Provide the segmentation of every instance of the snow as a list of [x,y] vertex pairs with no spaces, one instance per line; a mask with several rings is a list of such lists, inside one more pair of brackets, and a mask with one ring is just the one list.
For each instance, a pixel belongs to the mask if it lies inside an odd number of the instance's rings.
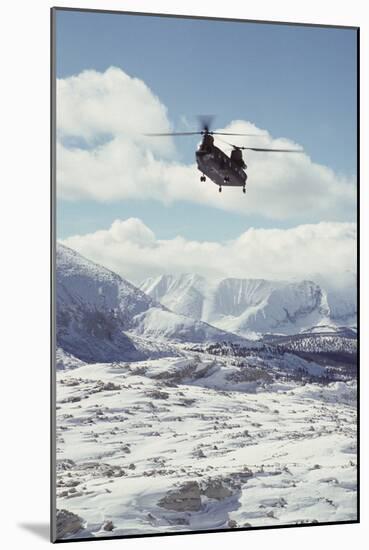
[[[255,392],[243,391],[242,382],[238,389],[207,387],[206,380],[185,378],[178,384],[166,383],[161,375],[186,369],[197,357],[190,354],[185,359],[165,358],[135,363],[134,367],[128,363],[84,365],[59,373],[57,397],[58,430],[57,455],[60,465],[72,460],[68,468],[58,473],[57,506],[81,516],[91,536],[107,535],[101,529],[105,521],[113,521],[114,528],[110,535],[151,533],[199,529],[227,528],[232,520],[239,526],[283,525],[301,522],[349,520],[356,518],[356,464],[355,399],[340,401],[340,395],[354,394],[355,388],[349,383],[334,383],[324,386],[314,383],[302,385],[292,381],[287,385],[259,387]],[[161,499],[189,482],[197,482],[201,494],[199,510],[174,511],[159,506]],[[215,482],[227,488],[230,496],[217,499],[204,496],[207,487]],[[227,369],[226,364],[222,358],[223,370]]]
[[[94,537],[337,521],[356,519],[356,382],[355,378],[356,346],[355,332],[346,328],[320,332],[317,311],[328,302],[327,295],[314,282],[291,283],[229,279],[208,287],[205,280],[191,274],[178,278],[168,276],[144,283],[145,293],[116,274],[59,245],[57,261],[57,505],[64,538]],[[301,330],[306,320],[313,321],[314,330],[288,336],[264,335],[257,343],[220,329],[221,325],[241,331],[242,326],[281,328],[280,308],[288,318],[288,330]],[[203,318],[217,319],[218,328],[204,322]]]
[[171,311],[116,274],[90,261],[63,245],[58,244],[57,249],[57,343],[65,351],[84,361],[135,360],[143,357],[143,350],[134,344],[135,336],[141,336],[163,340],[195,342],[228,340],[239,341],[240,337],[225,332],[208,324]]
[[175,312],[207,322],[224,330],[250,338],[266,333],[293,334],[317,325],[356,325],[356,290],[352,287],[338,290],[324,289],[312,281],[289,282],[283,281],[270,281],[262,279],[241,279],[229,278],[216,281],[209,280],[194,274],[184,274],[179,276],[165,275],[144,281],[139,287],[156,300]]

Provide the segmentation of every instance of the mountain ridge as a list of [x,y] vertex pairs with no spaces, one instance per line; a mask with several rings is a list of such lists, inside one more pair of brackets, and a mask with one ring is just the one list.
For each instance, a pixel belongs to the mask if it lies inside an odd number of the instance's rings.
[[346,293],[328,292],[312,280],[304,280],[296,282],[282,281],[271,281],[264,279],[251,279],[229,278],[211,281],[202,276],[193,274],[182,274],[177,276],[171,275],[164,275],[154,278],[146,279],[139,287],[149,295],[172,310],[201,320],[228,331],[248,337],[252,334],[274,333],[289,334],[323,324],[338,326],[343,324],[354,325],[356,316],[355,289],[350,289]]
[[237,341],[240,337],[206,323],[172,311],[114,272],[89,260],[70,248],[58,242],[56,259],[57,263],[57,309],[57,343],[65,352],[70,353],[79,359],[89,362],[112,361],[123,359],[130,360],[143,355],[134,342],[134,334],[145,338],[176,342]]

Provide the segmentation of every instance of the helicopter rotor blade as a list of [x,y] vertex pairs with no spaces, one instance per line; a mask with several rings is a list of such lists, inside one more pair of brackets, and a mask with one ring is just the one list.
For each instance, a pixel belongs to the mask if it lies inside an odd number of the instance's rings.
[[248,150],[260,152],[278,152],[299,153],[303,153],[303,149],[276,149],[268,148],[248,147],[244,147],[233,146],[236,148],[243,150]]
[[[144,135],[149,137],[182,136],[203,135],[207,134],[208,135],[214,135],[239,136],[262,137],[264,137],[258,134],[237,134],[221,132],[217,132],[202,130],[203,131],[187,132],[182,132],[160,133],[145,133]],[[232,146],[232,144],[228,144]]]
[[147,133],[143,135],[153,137],[170,136],[175,136],[194,135],[199,135],[205,133],[203,132],[197,131],[199,132],[182,132],[162,133]]
[[245,136],[262,137],[266,137],[262,134],[256,134],[240,133],[236,133],[220,132],[214,131],[216,132],[208,132],[212,135],[217,135],[236,136]]
[[259,147],[243,146],[239,146],[228,142],[219,138],[217,138],[221,141],[234,149],[239,150],[249,150],[259,152],[277,152],[284,153],[282,152],[295,153],[304,153],[303,149],[291,149],[263,148]]

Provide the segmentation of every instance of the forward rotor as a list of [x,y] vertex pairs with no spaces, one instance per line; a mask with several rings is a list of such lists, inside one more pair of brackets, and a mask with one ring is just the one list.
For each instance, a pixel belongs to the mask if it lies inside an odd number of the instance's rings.
[[181,132],[152,133],[147,133],[143,135],[152,137],[171,136],[178,136],[209,135],[237,136],[243,136],[247,137],[250,136],[257,137],[258,134],[241,133],[219,132],[210,130],[212,123],[214,119],[214,115],[199,115],[198,118],[200,124],[201,130],[197,131]]

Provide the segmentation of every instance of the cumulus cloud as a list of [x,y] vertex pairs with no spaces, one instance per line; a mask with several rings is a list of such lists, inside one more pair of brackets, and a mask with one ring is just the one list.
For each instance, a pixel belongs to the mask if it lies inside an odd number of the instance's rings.
[[166,108],[141,79],[131,77],[119,68],[111,67],[102,73],[92,70],[86,70],[77,75],[57,80],[57,133],[60,141],[69,137],[81,138],[94,150],[99,149],[99,141],[104,140],[126,140],[142,146],[147,143],[153,151],[173,153],[173,144],[170,138],[153,141],[144,135],[153,127],[159,132],[171,132]]
[[[173,138],[151,138],[143,135],[147,132],[169,132],[171,127],[166,108],[143,81],[128,75],[120,69],[112,67],[103,73],[90,70],[74,76],[58,80],[57,87],[57,189],[59,197],[70,200],[87,199],[106,201],[129,199],[152,199],[168,204],[177,201],[193,202],[248,215],[260,215],[275,220],[290,219],[307,221],[352,219],[356,206],[356,179],[340,176],[328,167],[313,162],[307,154],[267,153],[247,152],[248,176],[248,190],[245,198],[237,187],[227,189],[220,195],[212,182],[201,183],[195,164],[186,165],[178,161]],[[232,121],[224,130],[238,133],[256,133],[256,138],[231,138],[234,144],[251,144],[263,147],[297,146],[286,139],[275,139],[266,131],[258,128],[249,121]],[[223,142],[218,142],[220,148],[227,147]]]
[[109,268],[136,284],[147,278],[165,273],[179,274],[186,272],[196,273],[213,278],[231,277],[294,280],[311,279],[336,288],[354,282],[356,259],[356,225],[352,223],[324,222],[316,224],[301,225],[290,229],[249,229],[233,240],[219,242],[187,240],[180,236],[165,240],[156,238],[154,233],[140,220],[135,217],[124,220],[117,220],[107,229],[84,235],[78,235],[65,239],[63,243],[79,252],[88,258]]

